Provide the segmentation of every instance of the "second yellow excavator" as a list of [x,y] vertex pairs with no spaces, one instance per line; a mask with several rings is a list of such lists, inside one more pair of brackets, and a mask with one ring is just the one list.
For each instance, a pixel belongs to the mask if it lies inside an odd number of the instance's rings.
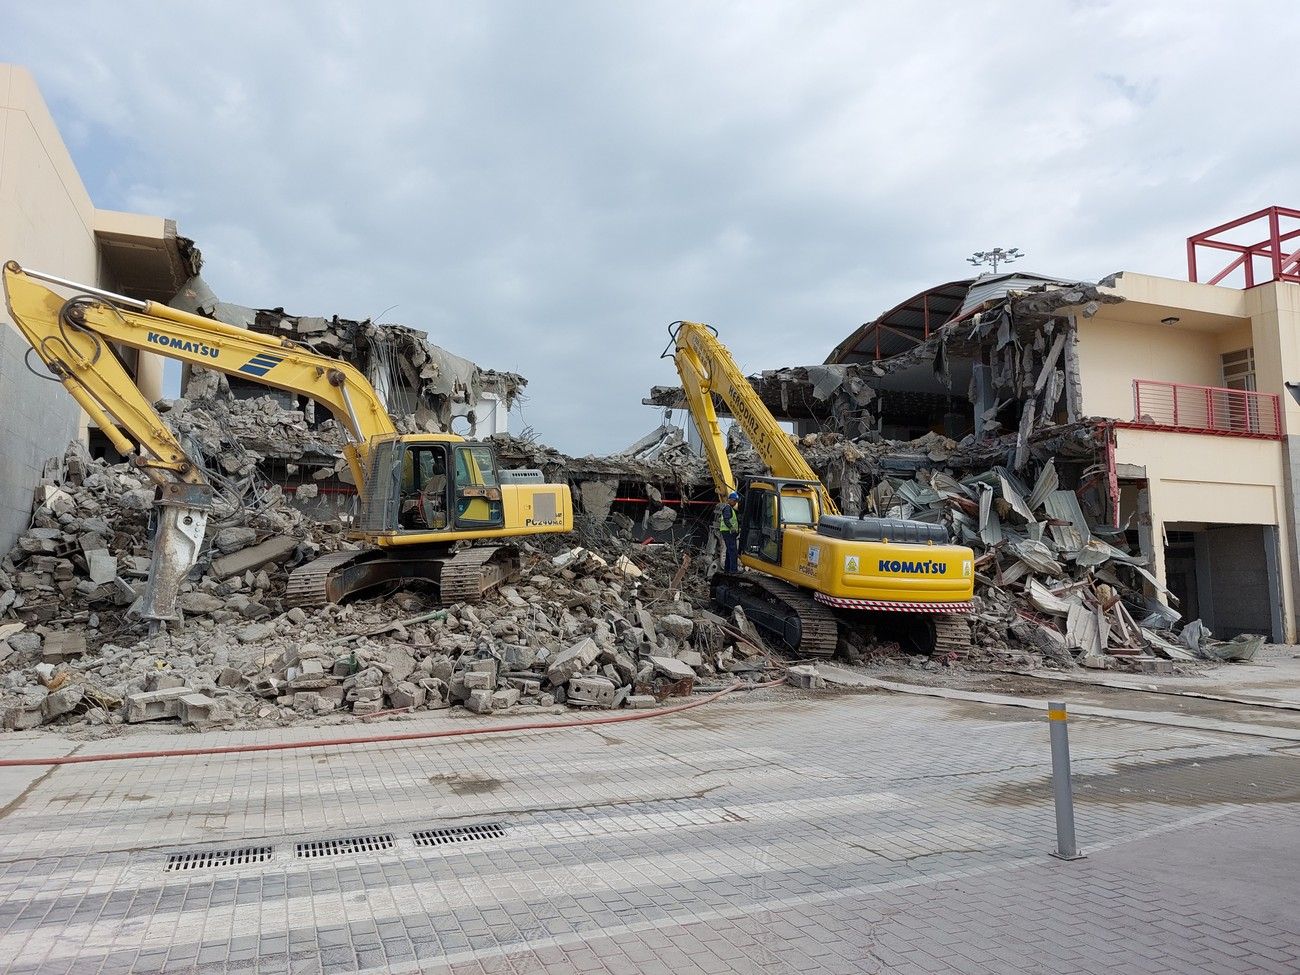
[[[670,343],[663,356],[674,359],[691,416],[700,435],[720,500],[737,490],[742,496],[739,548],[742,572],[714,576],[712,597],[724,608],[742,606],[750,620],[789,652],[823,657],[835,653],[840,625],[875,625],[882,635],[898,637],[919,651],[964,652],[971,642],[967,617],[973,596],[974,554],[970,548],[954,544],[942,525],[896,519],[841,515],[828,491],[742,373],[710,325],[678,321],[670,326]],[[713,397],[722,400],[764,461],[770,474],[735,483]]]
[[[200,553],[215,492],[200,463],[190,457],[119,361],[115,344],[147,351],[311,398],[331,411],[350,439],[343,451],[358,491],[359,508],[349,536],[362,546],[322,557],[296,569],[290,576],[285,602],[306,608],[365,594],[408,580],[437,584],[442,602],[472,601],[519,572],[517,548],[491,542],[516,536],[570,531],[574,521],[569,486],[545,482],[540,471],[498,471],[493,446],[448,434],[400,435],[375,389],[354,366],[303,347],[149,301],[140,301],[9,263],[4,264],[4,285],[10,314],[39,357],[115,447],[156,485],[156,524],[149,581],[135,613],[152,624],[178,618],[176,599],[185,577]],[[66,298],[46,285],[72,291]]]

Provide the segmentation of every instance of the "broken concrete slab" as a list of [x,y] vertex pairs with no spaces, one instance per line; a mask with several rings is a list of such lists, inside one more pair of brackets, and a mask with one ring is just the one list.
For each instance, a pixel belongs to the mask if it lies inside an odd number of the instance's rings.
[[689,666],[676,658],[661,656],[648,656],[648,661],[654,668],[656,672],[671,680],[678,680],[695,677],[695,671]]
[[547,668],[547,680],[553,687],[565,684],[575,675],[595,663],[601,652],[600,646],[588,636],[573,644],[555,656]]
[[282,562],[292,555],[299,543],[297,539],[286,536],[276,536],[262,542],[212,560],[211,573],[215,578],[224,579],[259,569],[268,564]]

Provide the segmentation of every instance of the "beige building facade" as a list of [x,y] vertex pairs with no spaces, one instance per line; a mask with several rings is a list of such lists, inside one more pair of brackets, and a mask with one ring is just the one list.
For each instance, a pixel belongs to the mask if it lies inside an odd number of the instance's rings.
[[[103,210],[94,205],[31,74],[21,67],[0,63],[0,261],[9,260],[79,282],[141,298],[170,299],[191,272],[188,243],[177,236],[175,223],[160,217]],[[29,521],[33,491],[50,456],[59,455],[71,439],[93,440],[97,435],[61,384],[36,375],[44,372],[37,361],[28,369],[27,342],[0,308],[0,445],[0,551],[6,550]],[[162,359],[123,348],[120,353],[145,393],[157,399],[162,393]]]
[[1295,642],[1297,630],[1297,516],[1293,469],[1300,410],[1285,384],[1300,380],[1300,284],[1274,280],[1245,290],[1125,272],[1106,290],[1125,299],[1075,321],[1082,408],[1086,415],[1114,419],[1114,461],[1121,490],[1121,522],[1139,524],[1155,575],[1176,594],[1186,619],[1202,618],[1219,631],[1266,628],[1274,638]]

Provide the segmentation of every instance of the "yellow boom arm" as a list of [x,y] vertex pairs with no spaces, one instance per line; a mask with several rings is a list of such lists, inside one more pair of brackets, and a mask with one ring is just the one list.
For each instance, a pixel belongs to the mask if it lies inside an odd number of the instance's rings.
[[[397,433],[375,389],[355,367],[295,345],[149,301],[137,301],[22,268],[13,260],[4,265],[4,283],[10,314],[39,357],[122,454],[138,453],[137,464],[159,485],[173,479],[190,484],[204,484],[201,470],[193,463],[105,342],[112,342],[223,372],[308,397],[327,407],[355,441],[345,451],[359,487],[364,490],[364,453],[370,437]],[[72,300],[61,296],[39,282],[53,282],[79,293]]]
[[[691,322],[678,322],[669,328],[675,344],[673,358],[691,414],[696,424],[719,496],[724,497],[735,489],[735,482],[712,398],[715,394],[724,402],[763,460],[772,476],[820,483],[815,473],[749,383],[713,330],[707,325]],[[837,514],[838,510],[825,487],[821,486],[822,513]]]

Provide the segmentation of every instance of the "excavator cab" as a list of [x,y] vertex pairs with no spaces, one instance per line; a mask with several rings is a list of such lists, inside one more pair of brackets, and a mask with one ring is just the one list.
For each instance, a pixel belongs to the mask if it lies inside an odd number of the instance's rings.
[[354,528],[364,535],[422,535],[503,530],[506,522],[503,487],[500,483],[494,450],[490,445],[465,441],[442,434],[375,439],[370,445],[368,484],[374,485],[368,497],[363,500]]
[[769,478],[747,479],[741,486],[743,514],[739,547],[742,554],[753,556],[773,565],[780,565],[782,560],[783,534],[785,528],[795,526],[815,528],[821,515],[820,484],[813,481]]

